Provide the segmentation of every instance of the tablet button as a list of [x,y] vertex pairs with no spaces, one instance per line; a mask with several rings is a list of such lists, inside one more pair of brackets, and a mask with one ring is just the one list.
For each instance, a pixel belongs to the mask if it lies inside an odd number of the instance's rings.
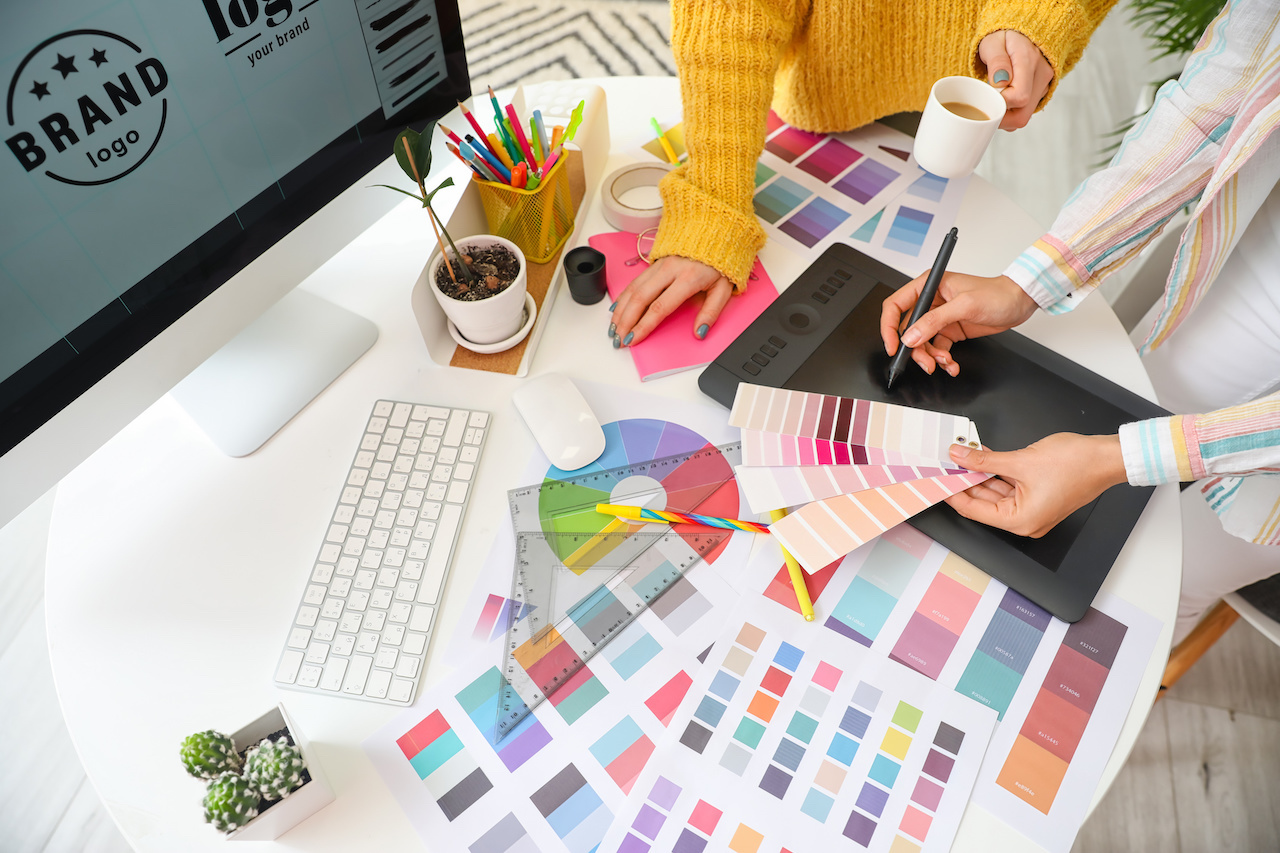
[[769,357],[776,357],[778,354],[778,350],[767,344],[765,344],[760,346],[760,352]]
[[772,336],[768,339],[770,344],[779,349],[785,348],[786,344],[786,341],[776,336]]
[[770,359],[759,353],[754,353],[751,357],[752,361],[761,366],[768,366]]
[[797,334],[809,334],[821,328],[820,315],[811,305],[793,304],[785,308],[786,313],[782,323],[784,330]]
[[754,376],[760,374],[761,370],[755,363],[747,362],[743,364],[743,369],[748,373]]
[[829,297],[824,294],[819,292],[815,292],[812,296],[812,298],[822,304],[826,304],[830,301]]

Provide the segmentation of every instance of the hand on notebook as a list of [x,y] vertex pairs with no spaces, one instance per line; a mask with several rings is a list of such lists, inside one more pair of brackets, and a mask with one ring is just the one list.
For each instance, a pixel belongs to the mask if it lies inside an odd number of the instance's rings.
[[[952,376],[957,376],[960,368],[949,352],[954,342],[994,334],[1016,326],[1033,315],[1037,307],[1035,301],[1011,279],[1005,276],[989,278],[949,272],[944,275],[931,309],[901,335],[902,344],[913,347],[912,358],[928,375],[939,367]],[[899,329],[905,318],[909,318],[928,274],[915,278],[883,302],[880,326],[881,335],[887,353],[891,356],[896,353],[899,343]]]
[[978,50],[979,58],[986,67],[988,80],[993,86],[1002,87],[1001,93],[1006,102],[1006,112],[1000,126],[1003,130],[1011,131],[1025,126],[1044,98],[1054,78],[1053,68],[1035,43],[1021,33],[1013,30],[1001,30],[989,34],[980,41]]
[[1128,482],[1118,435],[1087,436],[1070,433],[1059,433],[1047,437],[1024,449],[1010,452],[996,452],[985,449],[976,450],[960,445],[951,445],[950,459],[967,469],[997,476],[945,499],[963,517],[1023,536],[1041,537],[1078,508],[1091,502],[1109,487]]
[[618,298],[610,322],[615,346],[639,344],[668,316],[690,298],[701,300],[691,334],[702,340],[733,295],[733,284],[712,267],[697,261],[677,256],[667,256],[660,259],[634,279]]

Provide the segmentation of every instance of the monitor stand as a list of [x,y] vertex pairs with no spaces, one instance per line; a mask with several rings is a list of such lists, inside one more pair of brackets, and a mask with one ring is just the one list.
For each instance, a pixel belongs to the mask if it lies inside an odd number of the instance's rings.
[[242,457],[257,450],[377,341],[378,329],[371,321],[305,291],[294,289],[192,372],[169,392],[219,449],[229,456]]

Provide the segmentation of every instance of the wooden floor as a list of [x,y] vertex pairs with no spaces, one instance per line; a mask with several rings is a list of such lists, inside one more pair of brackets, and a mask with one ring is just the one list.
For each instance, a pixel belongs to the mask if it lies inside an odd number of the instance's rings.
[[[1280,851],[1280,649],[1240,621],[1156,707],[1116,784],[1078,835],[1074,851],[1250,851]],[[124,853],[129,849],[85,776],[60,714],[47,653],[43,607],[44,547],[53,497],[47,496],[0,532],[0,795],[0,850],[4,853]],[[979,171],[1046,225],[1077,182],[1097,163],[1100,136],[1131,111],[1141,84],[1160,73],[1141,52],[1120,8],[1104,24],[1077,70],[1063,81],[1053,104],[1023,132],[999,136]],[[464,29],[485,26],[499,0],[463,0]],[[633,72],[622,62],[617,69],[573,68],[580,77]],[[553,78],[567,66],[551,64],[545,75]],[[669,62],[669,55],[650,57],[656,63]]]

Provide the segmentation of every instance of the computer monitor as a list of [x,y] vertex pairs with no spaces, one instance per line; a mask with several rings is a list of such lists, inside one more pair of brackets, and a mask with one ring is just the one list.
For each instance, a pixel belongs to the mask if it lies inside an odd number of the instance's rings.
[[49,0],[6,7],[0,34],[0,79],[7,81],[0,190],[0,526],[7,522],[404,197],[369,184],[407,182],[389,158],[394,138],[406,125],[419,129],[471,94],[456,0],[132,0]]

